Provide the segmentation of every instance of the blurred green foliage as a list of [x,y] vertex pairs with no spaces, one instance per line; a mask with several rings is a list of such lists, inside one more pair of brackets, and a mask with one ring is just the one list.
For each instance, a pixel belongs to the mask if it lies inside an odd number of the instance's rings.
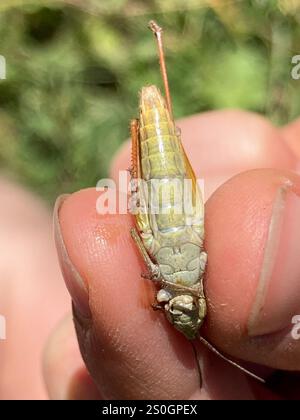
[[276,123],[286,123],[300,114],[299,81],[291,79],[291,57],[300,53],[300,9],[296,0],[231,0],[184,1],[98,0],[41,1],[1,0],[0,11],[0,52],[7,60],[7,79],[0,81],[0,162],[2,168],[49,200],[62,192],[70,192],[83,187],[94,185],[98,179],[107,176],[112,156],[127,136],[129,119],[137,115],[138,90],[145,84],[161,84],[155,43],[146,23],[154,17],[165,28],[165,46],[175,117],[180,117],[193,113],[228,107],[238,107],[265,114]]

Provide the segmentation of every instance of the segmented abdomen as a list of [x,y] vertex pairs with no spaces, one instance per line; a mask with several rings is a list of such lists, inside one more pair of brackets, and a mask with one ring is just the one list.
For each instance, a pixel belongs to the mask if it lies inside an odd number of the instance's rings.
[[141,158],[142,175],[144,180],[178,177],[185,177],[185,166],[180,143],[176,134],[176,127],[170,117],[164,101],[158,89],[154,86],[142,88],[140,107],[140,136]]
[[157,229],[161,232],[168,232],[185,226],[185,219],[182,208],[183,198],[183,183],[186,175],[184,158],[181,145],[176,133],[176,127],[171,119],[163,98],[156,86],[144,87],[141,93],[140,112],[140,157],[142,177],[148,183],[148,201],[150,205],[150,213],[154,213]]
[[203,207],[199,200],[199,193],[195,184],[196,180],[189,179],[194,176],[181,144],[180,137],[176,130],[174,122],[171,118],[162,95],[154,85],[142,88],[140,104],[140,158],[142,178],[147,182],[148,190],[148,202],[150,214],[156,216],[151,218],[154,229],[157,228],[161,233],[176,232],[190,225],[194,225],[195,229],[203,222]]
[[[170,116],[164,100],[156,86],[142,88],[140,104],[139,135],[139,157],[141,177],[147,184],[147,196],[142,196],[142,201],[148,204],[147,215],[137,215],[138,225],[142,228],[140,233],[144,243],[151,256],[156,260],[165,279],[171,282],[189,285],[197,283],[203,272],[205,263],[203,259],[204,255],[200,258],[203,241],[203,204],[198,191],[194,174],[187,159],[174,123]],[[189,214],[185,206],[187,200],[186,187],[190,187],[191,199],[193,205]]]

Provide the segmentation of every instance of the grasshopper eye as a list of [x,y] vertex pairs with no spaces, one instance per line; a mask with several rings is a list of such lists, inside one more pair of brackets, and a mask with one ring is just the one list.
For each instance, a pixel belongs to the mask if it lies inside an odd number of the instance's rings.
[[160,289],[158,293],[157,294],[156,299],[158,303],[167,302],[169,302],[172,297],[172,296],[168,291],[164,289]]

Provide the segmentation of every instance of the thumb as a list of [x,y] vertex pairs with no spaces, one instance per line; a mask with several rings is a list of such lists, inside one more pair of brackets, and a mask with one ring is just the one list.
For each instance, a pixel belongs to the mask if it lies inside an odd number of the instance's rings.
[[300,313],[300,190],[300,177],[292,173],[273,170],[253,170],[234,177],[215,192],[208,202],[206,209],[207,213],[206,228],[207,241],[206,246],[209,259],[206,283],[207,297],[210,303],[208,315],[207,332],[211,340],[222,349],[233,356],[275,368],[293,370],[300,370],[300,340],[295,340],[291,334],[293,317]]

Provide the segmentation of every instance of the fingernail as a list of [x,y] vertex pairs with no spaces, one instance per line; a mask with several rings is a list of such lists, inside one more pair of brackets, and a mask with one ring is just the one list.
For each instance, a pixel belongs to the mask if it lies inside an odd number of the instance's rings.
[[64,194],[57,198],[54,209],[54,231],[55,239],[60,265],[67,288],[70,294],[75,306],[83,317],[88,318],[91,316],[89,305],[88,289],[86,284],[71,261],[66,248],[61,230],[59,215],[60,210],[63,203],[70,194]]
[[255,299],[250,314],[248,325],[248,333],[252,336],[262,335],[277,332],[284,329],[291,324],[292,317],[296,314],[300,314],[300,203],[300,197],[293,192],[289,187],[281,187],[278,191],[274,201],[262,266]]

